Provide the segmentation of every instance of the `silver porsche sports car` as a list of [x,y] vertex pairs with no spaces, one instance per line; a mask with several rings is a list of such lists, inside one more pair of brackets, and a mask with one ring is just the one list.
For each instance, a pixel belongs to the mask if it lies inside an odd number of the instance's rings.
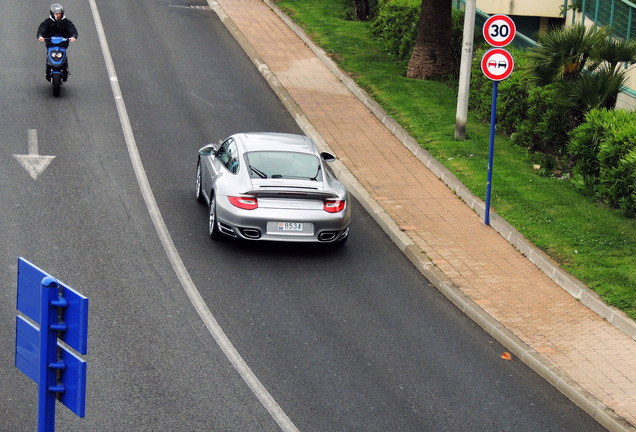
[[348,239],[351,211],[347,189],[325,168],[325,162],[335,161],[335,157],[327,152],[321,153],[310,138],[300,135],[276,133],[239,133],[229,137],[217,145],[209,144],[199,150],[196,179],[196,197],[201,202],[206,202],[209,207],[209,235],[215,240],[222,235],[249,240],[261,240],[303,242],[317,242],[342,244]]

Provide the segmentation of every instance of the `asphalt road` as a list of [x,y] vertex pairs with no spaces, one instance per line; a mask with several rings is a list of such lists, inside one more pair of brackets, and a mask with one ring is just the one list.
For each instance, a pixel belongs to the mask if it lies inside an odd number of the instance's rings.
[[[294,427],[302,431],[542,431],[603,430],[594,421],[516,359],[502,361],[503,348],[449,303],[421,276],[356,202],[350,242],[337,250],[304,245],[247,244],[230,241],[212,242],[207,236],[206,208],[194,200],[196,149],[236,131],[300,132],[298,127],[212,11],[201,2],[138,0],[67,1],[64,5],[81,36],[69,51],[72,76],[57,100],[44,78],[44,48],[34,40],[36,26],[46,15],[49,4],[1,1],[4,16],[13,18],[0,26],[4,57],[0,73],[2,125],[0,167],[0,420],[0,431],[36,430],[37,389],[14,365],[16,269],[18,255],[24,257],[90,298],[86,418],[80,419],[58,403],[56,425],[61,431],[186,431],[274,431],[282,428],[218,345],[191,302],[158,235],[129,156],[130,139],[121,123],[127,120],[162,221],[195,289],[237,352]],[[117,110],[91,4],[97,7],[127,113]],[[34,181],[12,155],[26,154],[36,134],[39,154],[56,157]]]

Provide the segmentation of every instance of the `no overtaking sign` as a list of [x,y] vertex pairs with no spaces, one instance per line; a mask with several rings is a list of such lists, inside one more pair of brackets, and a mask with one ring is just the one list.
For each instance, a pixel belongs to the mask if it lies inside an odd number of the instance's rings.
[[511,73],[514,67],[514,61],[512,55],[506,50],[498,48],[494,48],[486,52],[483,57],[481,63],[481,69],[486,77],[493,81],[501,81],[508,77]]

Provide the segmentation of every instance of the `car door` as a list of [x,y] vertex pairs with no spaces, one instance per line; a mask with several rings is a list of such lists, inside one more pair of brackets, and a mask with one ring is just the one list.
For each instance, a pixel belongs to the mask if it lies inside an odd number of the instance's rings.
[[234,139],[230,137],[224,141],[216,152],[212,154],[210,158],[206,158],[207,165],[205,170],[209,173],[208,178],[208,182],[205,186],[208,193],[213,189],[217,190],[217,183],[219,179],[229,171],[234,173],[238,168],[235,161],[237,161],[236,152],[237,147]]

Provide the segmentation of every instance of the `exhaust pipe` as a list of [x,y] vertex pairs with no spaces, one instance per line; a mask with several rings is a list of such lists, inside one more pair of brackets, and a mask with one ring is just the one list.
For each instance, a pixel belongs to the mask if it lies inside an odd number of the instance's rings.
[[320,233],[318,238],[319,238],[320,241],[331,241],[335,239],[337,235],[337,232],[322,232],[324,233]]
[[242,229],[241,232],[246,238],[253,239],[258,239],[262,236],[261,235],[260,231],[257,229],[246,228],[248,229]]

